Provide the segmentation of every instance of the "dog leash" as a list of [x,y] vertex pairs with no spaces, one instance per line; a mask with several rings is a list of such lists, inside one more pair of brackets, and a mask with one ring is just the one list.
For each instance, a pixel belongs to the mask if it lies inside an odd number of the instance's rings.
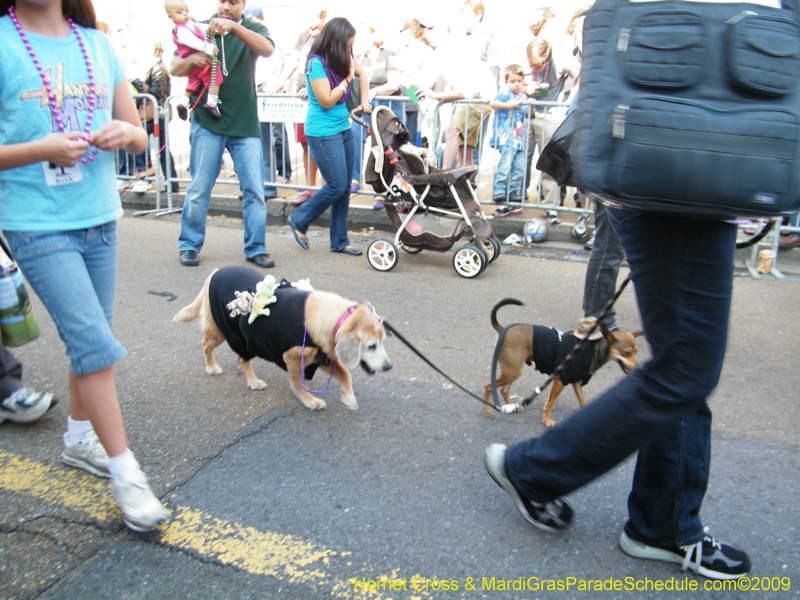
[[506,332],[512,325],[503,329],[499,335],[493,358],[491,373],[491,385],[493,408],[505,414],[520,412],[538,396],[560,373],[567,364],[589,339],[592,334],[601,326],[602,321],[611,309],[631,280],[629,274],[622,283],[617,291],[607,304],[585,336],[573,348],[570,352],[541,386],[536,387],[533,394],[519,402],[500,405],[497,389],[496,371],[500,350]]
[[501,409],[468,390],[446,374],[421,353],[416,347],[407,340],[392,326],[385,320],[383,322],[384,327],[396,337],[421,359],[434,370],[454,385],[467,394],[487,406],[502,413]]

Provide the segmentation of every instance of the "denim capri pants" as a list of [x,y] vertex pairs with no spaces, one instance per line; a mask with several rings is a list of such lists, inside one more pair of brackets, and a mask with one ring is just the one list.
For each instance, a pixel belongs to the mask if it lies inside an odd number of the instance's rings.
[[25,232],[4,231],[10,249],[30,286],[40,299],[55,323],[60,337],[65,343],[72,373],[82,375],[104,370],[122,358],[127,353],[111,332],[117,273],[117,238],[116,221],[82,230]]

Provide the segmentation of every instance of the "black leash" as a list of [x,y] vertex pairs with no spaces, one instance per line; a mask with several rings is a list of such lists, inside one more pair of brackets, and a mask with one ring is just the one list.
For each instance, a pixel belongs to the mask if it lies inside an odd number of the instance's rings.
[[421,359],[438,373],[468,395],[474,398],[483,404],[498,411],[501,411],[497,406],[485,401],[484,399],[471,392],[465,388],[446,374],[428,359],[407,340],[393,327],[386,321],[383,321],[383,326],[396,337]]
[[496,368],[500,350],[505,333],[511,326],[504,328],[499,335],[493,358],[491,374],[491,384],[493,407],[497,410],[506,414],[522,411],[529,404],[556,378],[567,364],[589,339],[590,335],[595,332],[631,280],[630,275],[628,275],[615,294],[609,301],[584,338],[579,341],[556,369],[541,386],[536,387],[533,394],[519,402],[508,404],[500,404],[497,392]]

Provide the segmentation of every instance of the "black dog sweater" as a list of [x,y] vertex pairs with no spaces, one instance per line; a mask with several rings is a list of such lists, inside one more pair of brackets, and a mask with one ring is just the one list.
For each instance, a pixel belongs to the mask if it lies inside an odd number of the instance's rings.
[[[562,332],[552,327],[534,325],[533,331],[532,350],[536,369],[547,375],[553,374],[557,368],[580,340],[571,332]],[[586,342],[561,371],[559,375],[565,386],[577,382],[586,385],[592,377],[591,368],[594,356],[594,346],[596,342]]]
[[[305,329],[305,303],[311,292],[298,289],[284,282],[275,289],[276,302],[269,305],[270,314],[256,317],[251,325],[248,321],[250,314],[231,316],[227,304],[236,300],[235,291],[250,291],[255,294],[257,284],[264,279],[263,273],[247,267],[232,266],[220,269],[212,276],[209,288],[209,298],[213,320],[223,334],[231,349],[245,361],[258,357],[274,363],[286,371],[283,354],[295,346],[302,346]],[[313,361],[305,363],[305,377],[310,380],[319,365]],[[307,335],[306,347],[317,348],[314,342]]]

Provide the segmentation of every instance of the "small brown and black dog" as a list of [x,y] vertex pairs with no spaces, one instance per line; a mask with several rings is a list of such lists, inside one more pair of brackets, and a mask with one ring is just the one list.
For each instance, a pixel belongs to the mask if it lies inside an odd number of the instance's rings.
[[[510,385],[521,376],[525,365],[533,365],[538,371],[549,375],[553,373],[566,355],[570,353],[581,338],[574,332],[562,332],[550,327],[527,324],[515,324],[505,328],[497,321],[497,310],[506,305],[524,305],[518,300],[507,298],[496,303],[491,310],[491,324],[499,335],[494,357],[501,373],[496,382],[506,404],[510,403]],[[642,335],[643,331],[625,332],[611,332],[602,323],[599,329],[601,333],[596,340],[592,336],[554,379],[544,410],[543,424],[550,428],[556,423],[549,417],[556,401],[566,385],[572,384],[581,408],[585,406],[586,402],[583,387],[597,370],[611,359],[616,361],[625,373],[629,373],[638,366],[636,355],[638,349],[634,338]],[[492,383],[485,385],[485,401],[491,402]],[[490,414],[489,406],[485,406],[485,411]]]
[[214,349],[226,341],[234,352],[251,390],[265,389],[268,384],[254,375],[251,362],[255,356],[277,364],[288,373],[292,390],[300,401],[310,409],[324,409],[327,405],[322,399],[311,395],[305,387],[305,380],[311,378],[318,367],[333,375],[341,384],[341,402],[348,408],[356,411],[359,407],[353,391],[350,371],[360,365],[369,374],[391,369],[392,365],[384,347],[386,332],[382,321],[368,303],[358,304],[333,293],[298,289],[287,282],[274,290],[276,301],[269,305],[270,315],[259,315],[250,322],[248,314],[232,314],[229,305],[236,300],[236,291],[255,290],[263,278],[263,273],[244,267],[224,267],[209,275],[196,299],[177,313],[172,321],[190,322],[200,317],[203,334],[202,346],[205,354],[206,372],[212,375],[222,374],[222,370],[213,357]]

